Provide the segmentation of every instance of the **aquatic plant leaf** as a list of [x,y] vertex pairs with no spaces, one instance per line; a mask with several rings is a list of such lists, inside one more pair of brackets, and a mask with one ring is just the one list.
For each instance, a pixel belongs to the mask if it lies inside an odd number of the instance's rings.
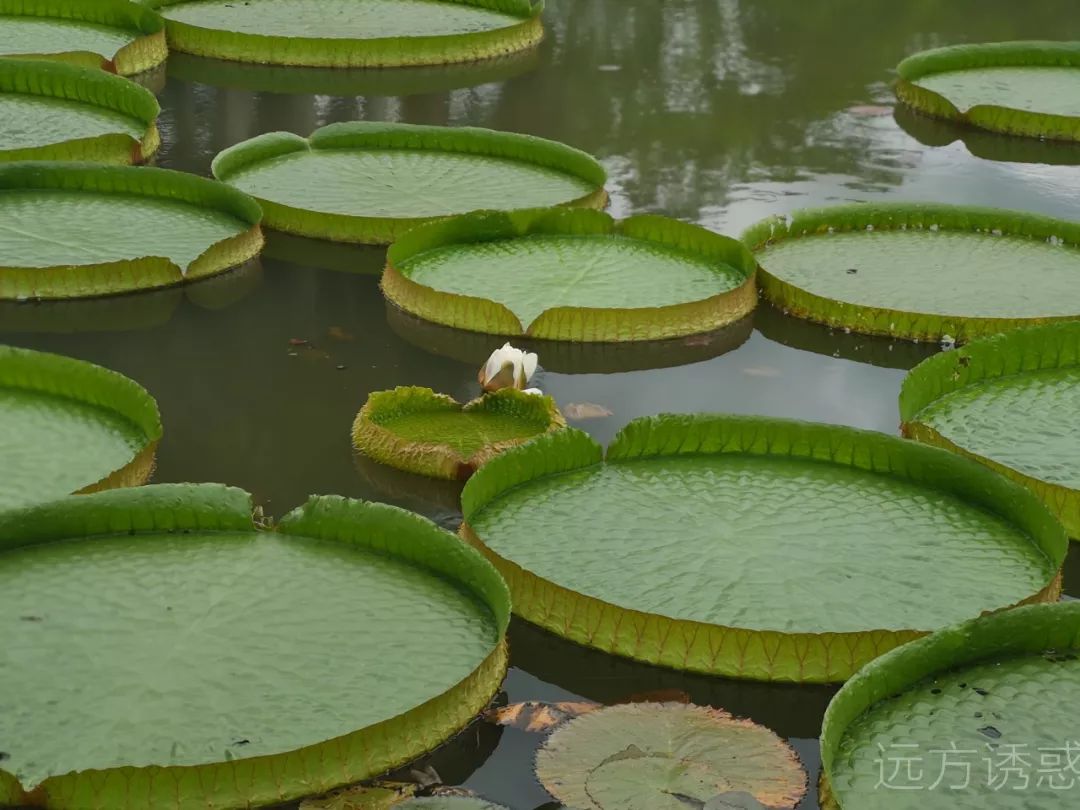
[[[7,616],[38,616],[40,621],[17,621],[6,634],[9,655],[0,674],[0,689],[17,709],[0,717],[0,736],[10,741],[0,775],[0,801],[74,810],[93,804],[128,809],[260,806],[287,801],[370,778],[429,751],[471,721],[492,697],[505,672],[509,601],[505,583],[481,556],[425,519],[390,506],[317,496],[270,528],[254,525],[249,495],[220,485],[159,485],[76,497],[0,513],[0,611]],[[40,679],[46,661],[54,671],[80,670],[79,688]],[[331,654],[335,667],[315,666]]]
[[569,701],[550,703],[539,701],[526,701],[488,710],[483,718],[497,725],[514,727],[528,732],[539,733],[547,732],[571,718],[600,709],[602,704],[590,702],[577,702]]
[[793,808],[805,794],[807,778],[794,751],[774,733],[747,720],[736,719],[722,710],[678,703],[643,703],[610,707],[573,719],[554,731],[537,752],[536,769],[539,780],[549,792],[567,806],[580,810],[684,810],[689,807],[703,807],[714,798],[736,791],[746,791],[768,808]]
[[1014,41],[1008,42],[969,44],[939,48],[914,54],[899,63],[896,90],[899,99],[922,114],[966,124],[999,133],[1055,140],[1080,141],[1080,59],[1080,43],[1053,41]]
[[171,49],[207,57],[268,64],[344,67],[376,67],[429,65],[476,61],[521,51],[536,45],[544,35],[540,15],[544,3],[527,0],[364,0],[259,0],[237,5],[221,0],[156,0],[152,3],[165,17]]
[[544,433],[566,427],[553,399],[512,389],[503,389],[482,396],[464,405],[450,397],[422,387],[399,387],[393,390],[372,392],[353,424],[353,445],[359,451],[385,464],[417,474],[446,479],[463,479],[500,452]]
[[[222,272],[256,256],[262,244],[259,206],[249,197],[225,185],[192,175],[166,169],[106,166],[47,161],[0,164],[0,214],[9,230],[0,251],[0,299],[67,298],[103,295],[172,285]],[[64,239],[56,239],[58,229],[62,229]]]
[[516,209],[548,205],[599,207],[606,202],[604,169],[594,158],[569,146],[531,136],[467,127],[445,127],[367,122],[335,123],[316,130],[308,139],[284,132],[266,133],[226,149],[213,160],[214,176],[256,197],[263,206],[266,224],[277,230],[336,241],[388,244],[416,225],[479,208]]
[[464,486],[462,536],[483,551],[508,579],[518,615],[554,633],[596,649],[672,668],[753,679],[813,682],[841,681],[884,651],[959,619],[1031,600],[1054,600],[1060,592],[1059,570],[1068,546],[1063,530],[1036,498],[1011,481],[969,460],[888,435],[829,425],[722,415],[669,415],[632,421],[609,446],[605,463],[595,442],[574,428],[541,437],[492,459]]
[[482,211],[417,228],[399,239],[389,250],[381,288],[389,300],[412,314],[453,327],[497,334],[513,333],[564,341],[625,341],[662,339],[710,331],[744,318],[755,306],[754,260],[740,243],[705,229],[660,216],[642,215],[619,222],[598,211],[558,208],[506,212]]
[[967,455],[1027,486],[1061,521],[1072,538],[1080,538],[1080,439],[1075,428],[1080,416],[1080,323],[1065,323],[1019,330],[973,342],[957,350],[934,355],[911,371],[905,380],[899,400],[904,433],[909,437]]
[[0,57],[13,55],[60,61],[92,68],[102,68],[124,75],[131,75],[145,71],[165,61],[167,54],[164,25],[159,15],[143,4],[129,0],[0,0]]
[[769,219],[747,230],[742,239],[757,255],[762,295],[792,315],[862,333],[938,341],[947,336],[960,342],[1022,326],[1080,318],[1080,225],[1043,216],[995,209],[928,204],[874,204],[849,205],[797,212],[789,219]]
[[[853,810],[869,805],[882,810],[994,810],[1024,806],[1064,810],[1073,806],[1074,796],[1066,784],[1075,756],[1066,757],[1066,745],[1075,750],[1075,722],[1071,713],[1062,710],[1080,690],[1080,602],[1028,606],[983,617],[949,627],[882,656],[854,676],[833,698],[826,713],[821,738],[823,769],[821,788],[824,808]],[[925,768],[893,776],[893,762],[914,752],[925,752]],[[1009,751],[1022,755],[1011,773],[1005,770]],[[1020,782],[1017,772],[1029,767],[1027,783]],[[1059,766],[1041,755],[1062,755]],[[907,784],[906,790],[880,786],[883,780],[894,786]],[[936,790],[927,788],[941,777]],[[965,783],[965,762],[971,771]]]
[[71,493],[142,484],[150,475],[162,428],[156,403],[146,390],[129,378],[96,365],[66,357],[7,346],[0,347],[0,509],[51,499]]
[[100,71],[61,63],[0,59],[0,161],[27,160],[74,160],[124,164],[141,162],[154,154],[161,140],[155,122],[160,109],[154,95],[137,84]]

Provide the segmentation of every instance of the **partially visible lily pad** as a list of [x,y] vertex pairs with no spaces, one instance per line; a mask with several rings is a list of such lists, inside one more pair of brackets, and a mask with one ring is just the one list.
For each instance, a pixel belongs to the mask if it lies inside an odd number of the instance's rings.
[[139,163],[152,156],[161,142],[155,122],[160,108],[152,93],[130,81],[93,69],[60,63],[28,60],[0,59],[0,161],[60,159],[122,164]]
[[1080,601],[1034,606],[983,616],[945,629],[897,649],[871,663],[843,686],[827,708],[821,735],[822,771],[820,796],[826,810],[1071,810],[1076,807],[1077,720],[1072,708],[1080,695]]
[[794,316],[858,332],[937,342],[947,337],[960,342],[1022,326],[1080,318],[1080,224],[1032,214],[995,209],[929,204],[863,204],[797,212],[789,218],[770,218],[747,231],[742,238],[756,254],[760,266],[759,283],[765,298]]
[[[10,618],[4,635],[8,653],[0,670],[0,692],[13,708],[0,714],[0,732],[6,756],[0,764],[0,805],[65,808],[134,806],[178,810],[264,806],[327,791],[379,775],[433,749],[464,727],[489,703],[505,673],[509,598],[501,578],[479,555],[430,522],[392,506],[316,496],[275,524],[254,522],[248,494],[218,485],[159,485],[73,497],[0,513],[0,615]],[[317,666],[330,655],[336,666]]]
[[904,433],[909,437],[967,455],[1016,480],[1031,489],[1062,522],[1072,538],[1080,539],[1080,374],[1080,323],[1067,323],[1018,330],[971,343],[955,351],[936,355],[913,369],[904,382],[900,402]]
[[0,345],[0,509],[24,505],[73,493],[141,484],[150,476],[162,428],[156,403],[147,391],[128,377],[95,365],[67,357]]
[[131,0],[55,0],[0,0],[0,57],[14,55],[55,60],[131,75],[145,71],[163,62],[167,55],[164,26],[160,17],[145,5]]
[[374,392],[360,411],[353,425],[353,444],[357,450],[385,464],[422,475],[447,479],[464,479],[489,459],[508,448],[545,433],[565,427],[565,423],[552,398],[506,388],[484,395],[464,405],[450,397],[422,387],[400,387],[389,391]]
[[215,181],[172,170],[45,161],[0,164],[0,217],[5,225],[5,237],[0,246],[0,299],[79,298],[170,286],[220,273],[256,256],[262,245],[259,206],[249,197]]
[[958,45],[919,52],[905,59],[898,67],[897,94],[901,101],[923,114],[956,121],[994,132],[1050,140],[1080,141],[1080,42],[1042,41],[1014,41]]
[[678,703],[639,703],[604,708],[569,721],[554,731],[537,753],[536,767],[538,779],[555,798],[576,810],[686,810],[690,808],[745,808],[748,796],[770,810],[789,810],[797,805],[806,791],[807,777],[794,751],[774,733],[747,720],[737,719],[718,709]]
[[169,43],[174,50],[209,57],[267,64],[350,68],[392,67],[470,62],[521,51],[538,43],[544,34],[540,18],[544,3],[530,0],[298,0],[249,0],[241,4],[224,0],[152,0],[166,20]]

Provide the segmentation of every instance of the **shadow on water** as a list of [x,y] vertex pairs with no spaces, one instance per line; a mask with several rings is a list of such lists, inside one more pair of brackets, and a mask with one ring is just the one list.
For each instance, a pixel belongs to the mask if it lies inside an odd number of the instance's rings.
[[386,260],[386,247],[329,242],[267,229],[265,233],[266,242],[262,256],[303,267],[313,267],[340,272],[373,275],[381,275]]
[[432,354],[479,367],[494,349],[511,340],[515,346],[540,354],[543,368],[549,371],[568,374],[603,374],[681,366],[716,357],[736,349],[748,340],[753,330],[753,316],[748,316],[733,324],[714,331],[677,339],[623,343],[582,343],[529,339],[519,336],[499,336],[453,328],[421,319],[387,302],[386,319],[394,333],[408,342]]

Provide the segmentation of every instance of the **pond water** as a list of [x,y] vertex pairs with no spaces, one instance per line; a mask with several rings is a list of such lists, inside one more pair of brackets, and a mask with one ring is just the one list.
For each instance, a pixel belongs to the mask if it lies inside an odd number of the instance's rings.
[[[328,122],[357,119],[482,126],[552,137],[594,153],[610,171],[613,214],[661,212],[734,235],[764,216],[816,205],[878,199],[990,204],[1080,219],[1080,148],[994,138],[919,119],[892,108],[892,67],[910,51],[957,42],[1033,38],[1080,39],[1075,0],[966,0],[883,3],[841,0],[828,4],[777,0],[550,0],[545,16],[549,35],[537,53],[487,65],[384,72],[282,70],[175,57],[155,82],[163,108],[160,165],[206,175],[218,150],[262,132],[283,128],[303,135]],[[165,428],[155,481],[220,481],[247,488],[269,514],[281,515],[313,493],[335,493],[396,503],[455,526],[457,487],[389,471],[352,456],[350,423],[369,392],[399,385],[426,385],[463,399],[476,395],[475,368],[500,341],[433,328],[388,310],[377,287],[384,252],[273,236],[261,263],[191,287],[117,299],[0,307],[0,340],[99,362],[139,380],[160,402]],[[561,403],[597,403],[613,415],[575,423],[604,442],[636,416],[665,411],[722,411],[796,417],[896,432],[897,397],[904,372],[938,347],[854,336],[794,320],[764,306],[748,321],[717,334],[639,348],[541,348],[539,384]],[[736,683],[639,666],[575,647],[515,620],[507,700],[586,698],[608,701],[654,689],[675,689],[766,724],[792,740],[811,775],[811,789],[801,807],[816,808],[817,732],[831,690]],[[550,800],[531,774],[538,735],[476,726],[434,759],[441,776],[518,810],[532,810]],[[1066,589],[1080,589],[1080,576],[1067,576]]]

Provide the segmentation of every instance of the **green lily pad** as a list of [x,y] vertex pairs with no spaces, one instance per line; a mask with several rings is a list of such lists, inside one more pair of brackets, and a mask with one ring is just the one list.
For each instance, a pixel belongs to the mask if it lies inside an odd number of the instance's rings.
[[1080,225],[1051,218],[1002,210],[939,205],[889,204],[858,204],[796,213],[791,219],[769,219],[746,232],[742,239],[758,254],[760,287],[766,298],[795,316],[862,333],[936,341],[948,336],[959,341],[1043,322],[1080,318]]
[[822,806],[831,810],[1001,810],[1018,807],[1051,810],[1075,807],[1076,769],[1076,720],[1067,708],[1080,690],[1080,602],[1025,607],[980,618],[942,630],[879,658],[844,685],[828,707],[822,733]]
[[141,3],[124,0],[31,0],[0,0],[0,57],[12,55],[57,60],[95,68],[102,68],[125,75],[140,73],[164,62],[167,56],[164,25],[160,17]]
[[335,67],[379,67],[469,62],[523,50],[537,44],[544,34],[540,18],[544,3],[527,0],[251,0],[237,4],[224,0],[154,0],[165,18],[170,46],[177,51],[244,62]]
[[501,452],[544,433],[566,427],[553,399],[512,389],[497,390],[463,405],[449,396],[421,387],[399,387],[393,390],[373,392],[358,414],[353,427],[353,444],[357,450],[387,465],[422,475],[453,480],[466,478],[483,464]]
[[901,101],[923,114],[960,122],[999,133],[1055,140],[1080,141],[1080,42],[1016,41],[955,46],[920,52],[904,60],[898,67],[897,95]]
[[418,228],[400,238],[389,250],[382,286],[387,298],[411,314],[453,327],[488,333],[522,335],[558,340],[609,342],[664,339],[714,330],[745,317],[755,306],[754,259],[740,243],[693,225],[658,216],[638,216],[619,222],[602,212],[570,209],[538,209],[514,212],[481,211]]
[[226,149],[213,160],[214,176],[256,197],[262,204],[267,225],[278,230],[337,241],[388,244],[412,227],[440,218],[481,208],[514,209],[562,204],[597,208],[606,202],[604,170],[593,158],[571,147],[530,136],[473,128],[453,128],[367,122],[333,123],[314,132],[309,139],[282,132],[264,134]]
[[491,460],[465,485],[463,536],[486,553],[508,580],[518,615],[563,637],[601,650],[678,669],[754,679],[814,682],[842,681],[881,652],[963,618],[1027,601],[1056,599],[1060,590],[1059,570],[1068,544],[1062,529],[1036,498],[1018,485],[967,459],[887,435],[841,427],[752,417],[670,415],[633,421],[615,439],[602,462],[600,446],[572,428],[540,438]]
[[719,803],[723,796],[737,793],[748,794],[763,807],[777,810],[794,808],[806,791],[806,775],[794,751],[772,732],[747,720],[739,720],[718,709],[678,703],[640,703],[609,707],[574,718],[558,727],[537,752],[536,771],[541,784],[562,803],[577,810],[684,810],[688,807],[742,806]]
[[252,199],[222,184],[179,172],[155,168],[94,167],[78,163],[28,162],[0,165],[0,214],[4,237],[0,245],[0,299],[85,297],[169,286],[222,272],[257,255],[262,243],[259,207]]
[[0,689],[9,708],[0,718],[6,756],[0,772],[0,803],[61,808],[96,806],[162,808],[248,807],[283,802],[374,776],[432,749],[468,723],[489,701],[505,674],[508,598],[503,580],[479,555],[421,517],[390,506],[316,496],[270,529],[254,526],[249,495],[220,485],[162,485],[81,496],[0,515],[0,614],[9,617]]
[[0,509],[56,498],[66,494],[142,484],[152,472],[156,448],[162,429],[156,402],[143,388],[129,378],[96,365],[66,357],[0,345],[0,471]]
[[971,343],[956,351],[939,354],[923,362],[907,376],[901,393],[900,406],[904,433],[912,438],[967,455],[1020,482],[1032,490],[1061,521],[1071,536],[1080,539],[1080,438],[1074,428],[1080,418],[1080,323],[1069,323],[1019,330]]
[[141,162],[154,154],[161,142],[155,122],[160,108],[153,94],[129,81],[97,70],[57,63],[0,59],[0,161],[57,159],[126,164]]

